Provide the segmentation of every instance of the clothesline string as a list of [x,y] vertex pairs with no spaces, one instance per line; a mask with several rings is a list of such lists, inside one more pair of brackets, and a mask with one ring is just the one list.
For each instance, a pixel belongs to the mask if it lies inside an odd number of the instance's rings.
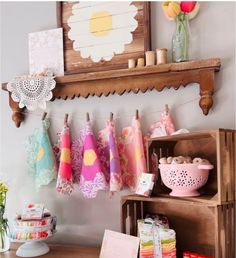
[[[187,104],[194,102],[200,98],[195,98],[190,100],[189,100],[176,106],[175,109],[177,109]],[[42,113],[36,113],[28,111],[23,111],[22,113],[26,115],[31,115],[39,117],[42,117]],[[64,119],[64,114],[62,115],[53,114],[49,114],[48,116],[51,120],[52,118],[59,119]],[[126,117],[131,117],[131,118],[136,114],[128,114],[130,115],[125,114],[123,115],[114,116],[116,120],[117,119],[118,119]],[[106,116],[96,116],[96,120],[107,120],[109,118],[109,114]],[[163,112],[164,108],[161,110],[149,111],[148,114],[154,114]],[[76,119],[81,120],[85,120],[86,118],[86,111],[84,116],[76,116]]]

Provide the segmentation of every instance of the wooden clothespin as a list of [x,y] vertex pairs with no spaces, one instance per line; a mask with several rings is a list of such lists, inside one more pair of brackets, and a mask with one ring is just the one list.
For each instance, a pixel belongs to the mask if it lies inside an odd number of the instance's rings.
[[165,114],[168,115],[169,111],[169,109],[168,104],[165,104]]
[[114,113],[110,112],[110,122],[114,121],[113,120],[113,114]]
[[45,120],[46,116],[47,116],[47,112],[44,112],[42,117],[42,121]]
[[69,116],[66,112],[64,119],[64,124],[65,126],[68,122],[68,116]]
[[139,112],[137,108],[136,113],[136,117],[135,115],[136,119],[139,119]]
[[86,121],[89,122],[90,121],[90,117],[88,111],[86,114]]

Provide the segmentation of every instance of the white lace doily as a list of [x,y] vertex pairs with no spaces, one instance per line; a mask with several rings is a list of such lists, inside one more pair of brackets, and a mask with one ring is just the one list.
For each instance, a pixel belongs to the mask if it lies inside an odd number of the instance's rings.
[[21,77],[16,78],[12,81],[7,84],[7,87],[8,91],[12,92],[11,96],[12,98],[15,102],[19,102],[19,107],[22,108],[26,105],[26,108],[32,111],[38,108],[45,109],[46,109],[46,101],[49,101],[53,96],[51,90],[55,88],[56,82],[53,77],[49,72],[46,76],[39,75],[35,76]]

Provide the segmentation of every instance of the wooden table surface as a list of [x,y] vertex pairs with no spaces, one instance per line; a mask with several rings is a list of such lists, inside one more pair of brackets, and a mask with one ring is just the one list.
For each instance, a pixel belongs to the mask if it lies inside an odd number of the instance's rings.
[[[51,258],[98,258],[100,253],[100,248],[92,247],[83,247],[75,245],[71,245],[53,244],[49,244],[50,249],[49,253],[42,256],[40,257]],[[19,256],[16,256],[16,251],[20,244],[12,243],[9,251],[2,253],[1,254],[1,258],[16,258]]]

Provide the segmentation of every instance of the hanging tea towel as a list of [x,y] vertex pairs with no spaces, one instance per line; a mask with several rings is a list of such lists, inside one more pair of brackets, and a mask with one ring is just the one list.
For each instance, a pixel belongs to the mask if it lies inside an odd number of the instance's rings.
[[109,186],[110,178],[110,157],[109,142],[109,138],[108,134],[107,125],[106,127],[98,132],[97,146],[99,158],[101,162],[102,170]]
[[155,123],[150,126],[150,133],[149,137],[152,138],[163,136],[165,136],[173,134],[175,131],[175,127],[172,118],[169,108],[165,109],[167,110],[162,111],[160,117],[160,121]]
[[171,114],[169,110],[170,109],[166,110],[162,112],[161,111],[160,120],[161,124],[164,125],[165,129],[167,133],[167,135],[170,135],[175,132],[175,128],[174,123],[173,123]]
[[70,195],[73,189],[72,171],[71,164],[71,150],[70,137],[69,128],[67,124],[65,124],[62,131],[60,135],[60,154],[59,169],[56,187],[57,191],[63,194],[67,194]]
[[140,122],[138,118],[134,117],[132,122],[132,126],[123,128],[119,142],[118,148],[119,150],[121,166],[123,183],[127,185],[131,190],[135,191],[137,187],[138,182],[142,172],[147,172],[145,155],[144,153],[144,149],[142,135]]
[[101,163],[98,157],[97,147],[95,139],[92,131],[90,122],[87,122],[85,130],[85,133],[83,130],[82,134],[86,133],[85,134],[85,136],[83,146],[83,153],[82,158],[83,156],[82,164],[80,180],[79,185],[81,191],[84,197],[89,198],[95,198],[97,194],[98,190],[105,190],[107,185],[106,182],[105,177],[102,171],[102,168]]
[[80,180],[81,173],[83,160],[83,147],[87,132],[87,131],[91,129],[86,125],[86,127],[80,131],[79,137],[73,141],[71,148],[71,156],[72,162],[73,178],[74,182],[79,184]]
[[110,172],[110,190],[111,192],[120,191],[122,187],[122,181],[121,172],[120,161],[117,144],[115,136],[115,128],[114,123],[109,121],[107,125],[108,134],[109,138],[109,148]]
[[108,183],[109,185],[109,190],[112,192],[116,192],[121,190],[122,186],[122,181],[121,172],[120,161],[117,144],[115,136],[115,128],[114,121],[107,121],[106,128],[100,131],[98,135],[98,151],[100,159],[102,164],[102,168],[105,175]]
[[27,153],[27,161],[29,169],[29,173],[35,178],[35,184],[37,189],[44,185],[48,185],[52,180],[56,179],[57,169],[56,161],[54,155],[49,137],[47,132],[49,128],[50,124],[49,120],[47,118],[42,121],[42,125],[39,128],[35,129],[34,133],[30,136],[28,138],[25,145]]

